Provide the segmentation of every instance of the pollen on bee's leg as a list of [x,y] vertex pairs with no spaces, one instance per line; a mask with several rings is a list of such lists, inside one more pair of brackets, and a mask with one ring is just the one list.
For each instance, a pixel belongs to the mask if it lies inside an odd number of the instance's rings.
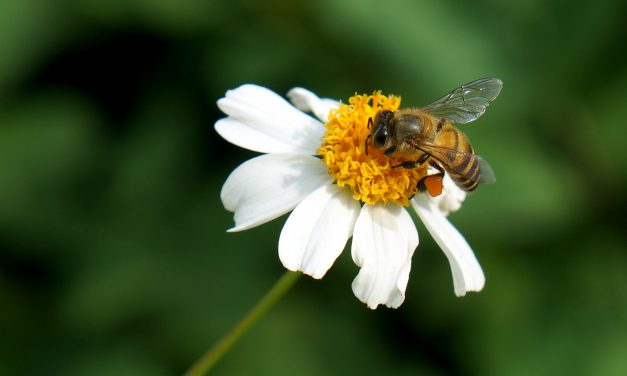
[[436,197],[442,194],[443,190],[443,178],[441,174],[437,174],[433,175],[430,175],[423,178],[419,181],[418,185],[418,189],[422,192],[427,192],[431,197]]
[[[404,206],[409,205],[409,200],[416,194],[419,181],[427,175],[427,166],[417,166],[410,161],[393,161],[390,156],[380,149],[367,147],[371,139],[372,119],[381,111],[397,111],[400,105],[400,97],[386,96],[377,91],[370,95],[356,95],[350,98],[347,104],[341,105],[332,111],[325,126],[326,130],[320,147],[316,153],[322,156],[321,161],[326,164],[330,175],[334,178],[338,186],[351,188],[354,198],[370,205],[380,202],[386,203],[391,202]],[[406,168],[394,168],[399,162],[406,165]]]

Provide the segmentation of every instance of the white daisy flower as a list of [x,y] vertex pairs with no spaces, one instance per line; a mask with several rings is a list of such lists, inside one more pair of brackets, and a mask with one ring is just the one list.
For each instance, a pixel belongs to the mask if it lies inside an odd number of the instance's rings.
[[[365,140],[369,133],[368,120],[382,110],[396,111],[400,104],[400,97],[387,97],[378,92],[371,95],[354,95],[346,105],[331,99],[322,99],[302,88],[291,89],[288,94],[291,104],[270,90],[248,84],[229,91],[218,102],[218,106],[228,116],[215,123],[215,130],[230,143],[264,154],[242,164],[231,173],[220,192],[225,209],[234,212],[235,226],[228,231],[241,231],[260,225],[291,211],[280,235],[278,246],[280,260],[287,269],[302,272],[318,279],[323,277],[343,250],[349,238],[353,237],[351,252],[354,261],[361,269],[351,285],[356,297],[373,309],[381,304],[395,308],[403,303],[411,265],[411,258],[419,242],[418,232],[406,207],[412,206],[448,259],[452,270],[455,294],[460,297],[469,291],[481,291],[485,281],[483,272],[472,250],[464,238],[446,218],[448,213],[459,209],[467,193],[458,188],[446,174],[443,180],[443,193],[436,197],[417,191],[417,183],[428,174],[427,167],[420,166],[414,169],[394,168],[387,157],[377,150],[365,152]],[[305,112],[314,113],[315,118]]]

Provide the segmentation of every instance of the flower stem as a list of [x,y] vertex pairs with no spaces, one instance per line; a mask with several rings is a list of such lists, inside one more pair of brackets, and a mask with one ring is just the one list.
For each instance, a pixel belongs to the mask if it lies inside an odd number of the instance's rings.
[[242,320],[238,323],[223,337],[199,359],[191,366],[184,376],[200,376],[204,375],[214,367],[223,356],[257,320],[263,316],[269,309],[277,303],[280,299],[294,284],[299,278],[302,273],[286,271],[276,283],[246,315]]

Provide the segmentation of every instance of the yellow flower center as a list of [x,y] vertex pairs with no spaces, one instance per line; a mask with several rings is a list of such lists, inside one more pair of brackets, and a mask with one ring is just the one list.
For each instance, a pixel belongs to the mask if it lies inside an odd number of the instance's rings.
[[371,131],[368,127],[369,118],[373,119],[379,111],[384,110],[397,111],[400,105],[401,98],[394,96],[385,96],[378,91],[370,95],[356,95],[350,98],[348,104],[343,104],[329,114],[329,119],[325,125],[327,129],[321,146],[317,152],[328,167],[329,173],[340,187],[349,187],[352,191],[355,199],[371,205],[381,201],[385,204],[390,201],[403,206],[407,206],[411,197],[416,194],[418,181],[426,175],[426,167],[418,167],[411,169],[396,167],[406,159],[395,157],[384,156],[382,150],[375,148],[369,139],[368,155],[365,151],[365,142]]

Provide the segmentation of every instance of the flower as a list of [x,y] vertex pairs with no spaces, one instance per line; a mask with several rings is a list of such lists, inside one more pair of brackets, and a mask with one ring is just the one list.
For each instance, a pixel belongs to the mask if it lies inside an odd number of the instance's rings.
[[[384,108],[393,111],[399,108],[401,97],[388,97],[376,92],[371,95],[354,95],[346,105],[332,99],[322,99],[306,89],[294,88],[287,93],[292,105],[269,89],[248,84],[229,91],[216,103],[227,116],[216,122],[215,129],[226,140],[241,147],[263,153],[237,167],[226,180],[220,194],[225,208],[234,213],[235,226],[229,232],[242,231],[260,225],[291,211],[279,237],[278,248],[280,260],[287,269],[302,272],[318,279],[323,277],[343,250],[349,238],[353,237],[351,255],[360,270],[352,284],[352,289],[357,298],[373,309],[381,304],[395,308],[403,303],[411,265],[411,257],[419,242],[418,233],[406,206],[411,206],[448,258],[452,270],[455,295],[462,296],[469,291],[481,291],[485,281],[483,272],[468,243],[446,218],[449,212],[458,210],[466,194],[455,185],[447,174],[443,178],[444,191],[440,196],[432,197],[416,190],[417,182],[428,173],[426,166],[413,169],[394,168],[388,157],[376,150],[365,153],[365,141],[368,136],[368,119]],[[305,113],[310,111],[316,118]]]

